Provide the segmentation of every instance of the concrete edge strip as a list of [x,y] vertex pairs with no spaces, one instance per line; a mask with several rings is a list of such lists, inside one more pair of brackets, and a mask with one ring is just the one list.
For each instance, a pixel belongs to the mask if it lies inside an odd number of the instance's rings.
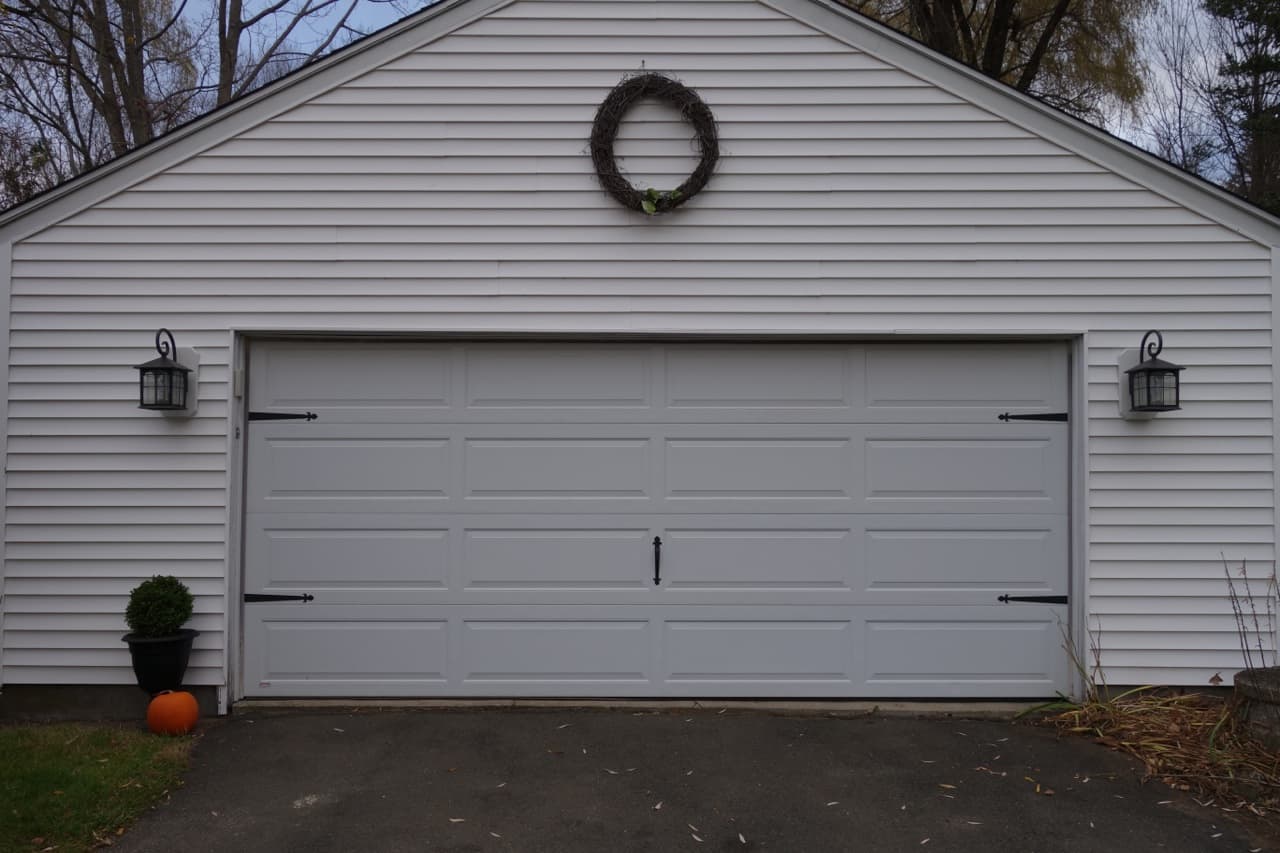
[[868,716],[1010,720],[1039,703],[1009,702],[810,701],[700,700],[593,700],[547,699],[274,699],[270,700],[242,700],[231,706],[231,715],[238,716],[258,712],[367,710],[423,710],[456,711],[501,709],[524,710],[647,711],[659,712],[678,711],[720,712],[730,710],[767,714],[850,717]]

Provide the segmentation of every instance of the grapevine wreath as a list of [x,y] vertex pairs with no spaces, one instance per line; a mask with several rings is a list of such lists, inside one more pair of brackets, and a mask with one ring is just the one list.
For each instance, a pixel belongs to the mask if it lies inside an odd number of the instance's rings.
[[[595,117],[589,144],[596,174],[602,187],[624,207],[652,215],[669,211],[681,205],[701,191],[711,177],[719,158],[718,135],[713,114],[695,91],[668,77],[653,73],[644,73],[623,79],[602,102]],[[677,109],[693,128],[700,153],[699,164],[683,183],[674,190],[662,191],[651,188],[642,192],[632,185],[619,171],[614,152],[614,145],[622,120],[632,107],[644,99],[657,100]]]

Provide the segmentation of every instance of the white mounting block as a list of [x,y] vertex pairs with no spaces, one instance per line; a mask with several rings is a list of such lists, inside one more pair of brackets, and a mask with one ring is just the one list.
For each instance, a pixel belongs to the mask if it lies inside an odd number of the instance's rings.
[[199,373],[200,357],[197,351],[191,348],[177,348],[174,357],[177,362],[191,371],[188,377],[187,407],[181,410],[161,411],[166,418],[181,419],[194,417],[198,411],[199,397]]

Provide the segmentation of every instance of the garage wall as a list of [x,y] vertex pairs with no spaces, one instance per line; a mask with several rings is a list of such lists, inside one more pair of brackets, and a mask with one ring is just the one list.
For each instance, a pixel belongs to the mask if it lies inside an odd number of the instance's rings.
[[[434,43],[393,60],[23,240],[13,248],[3,683],[129,683],[121,615],[128,590],[143,576],[170,571],[188,579],[197,595],[199,639],[190,683],[222,684],[229,328],[853,333],[1065,330],[1088,331],[1090,610],[1110,682],[1199,684],[1241,662],[1220,562],[1274,560],[1271,250],[916,76],[752,0],[520,0]],[[669,72],[698,89],[719,118],[724,159],[708,190],[675,214],[650,220],[622,210],[597,189],[585,145],[596,106],[620,76],[641,69]],[[1142,425],[1117,419],[1115,359],[1150,327],[1164,330],[1169,358],[1185,365],[1185,410]],[[202,355],[199,418],[174,423],[135,409],[135,370],[161,324]],[[657,106],[633,112],[618,150],[638,186],[675,187],[693,166],[686,128]]]

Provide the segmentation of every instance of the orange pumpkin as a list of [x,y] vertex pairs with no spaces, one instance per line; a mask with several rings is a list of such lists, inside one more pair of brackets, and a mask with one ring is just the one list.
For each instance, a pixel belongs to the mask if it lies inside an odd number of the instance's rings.
[[153,733],[169,735],[182,735],[191,731],[196,725],[199,715],[199,709],[197,701],[191,693],[183,691],[165,691],[156,694],[149,704],[147,712],[147,725]]

